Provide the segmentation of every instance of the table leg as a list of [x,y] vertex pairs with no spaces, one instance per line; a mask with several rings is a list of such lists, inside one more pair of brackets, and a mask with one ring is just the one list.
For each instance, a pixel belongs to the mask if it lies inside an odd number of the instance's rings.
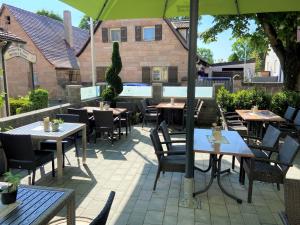
[[222,192],[231,198],[235,200],[239,203],[241,204],[242,202],[243,201],[230,193],[227,192],[222,185],[220,180],[221,170],[221,162],[223,155],[220,155],[218,159],[217,160],[217,181],[220,188]]
[[63,159],[62,144],[62,140],[57,140],[56,144],[57,152],[57,170],[58,178],[61,178],[63,175]]
[[82,130],[82,160],[83,164],[86,164],[86,146],[87,142],[86,137],[86,126],[84,126],[84,128]]
[[73,194],[67,204],[67,225],[75,225],[75,216],[76,218],[75,213],[75,195]]

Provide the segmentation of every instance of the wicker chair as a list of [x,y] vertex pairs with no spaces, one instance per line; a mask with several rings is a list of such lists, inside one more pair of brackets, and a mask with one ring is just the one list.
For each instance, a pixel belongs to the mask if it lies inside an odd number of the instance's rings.
[[[248,195],[248,202],[251,203],[252,199],[253,182],[254,180],[271,183],[276,183],[279,190],[279,184],[283,184],[284,179],[287,172],[290,166],[292,166],[293,161],[299,149],[299,143],[295,140],[289,136],[285,136],[284,143],[280,146],[278,155],[276,160],[269,159],[263,158],[256,158],[244,160],[243,166],[244,170],[243,173],[247,174],[249,180]],[[242,184],[244,184],[245,179],[243,174]]]
[[292,136],[296,138],[299,138],[300,130],[300,110],[299,110],[296,115],[296,116],[293,121],[293,123],[287,123],[283,124],[278,128],[282,131],[283,135],[281,136],[285,136],[288,135]]
[[117,108],[126,108],[127,110],[126,112],[122,114],[120,118],[121,122],[121,127],[125,127],[126,129],[126,137],[128,134],[128,128],[131,133],[131,126],[132,116],[134,112],[134,104],[130,102],[117,102],[116,105]]
[[148,108],[146,101],[147,100],[141,100],[141,112],[143,117],[142,128],[147,121],[155,121],[156,123],[156,128],[158,125],[158,121],[160,114],[156,108]]
[[185,154],[186,151],[163,151],[163,148],[161,143],[159,137],[158,133],[156,129],[152,129],[150,133],[150,138],[151,138],[155,153],[157,157],[158,163],[158,167],[153,189],[154,191],[156,188],[157,180],[159,179],[160,173],[161,171],[166,172],[164,171],[171,172],[179,172],[184,173],[185,171],[185,163],[186,159]]
[[55,177],[54,158],[54,153],[50,151],[38,150],[34,150],[31,137],[30,135],[16,135],[1,133],[1,141],[4,151],[6,155],[8,164],[8,168],[23,169],[27,170],[29,176],[32,172],[31,184],[34,185],[35,183],[35,173],[37,168],[40,167],[49,162],[52,162],[52,176]]
[[297,110],[296,108],[289,106],[288,107],[285,112],[284,116],[284,120],[285,118],[288,122],[292,122],[296,114]]
[[100,136],[102,135],[100,134],[107,132],[110,138],[112,144],[113,144],[114,138],[114,131],[117,127],[119,130],[119,139],[121,138],[120,125],[120,121],[118,117],[114,118],[113,116],[113,112],[111,111],[104,111],[94,110],[93,112],[95,120],[95,130],[94,143],[96,143],[97,137]]
[[[72,146],[73,145],[75,146],[76,156],[77,158],[79,154],[77,142],[78,136],[78,134],[74,134],[66,138],[62,141],[63,162],[63,169],[65,166],[65,160],[66,156],[65,155],[66,149]],[[75,114],[57,114],[56,117],[57,119],[61,119],[65,122],[70,123],[79,123],[79,115]],[[43,150],[47,150],[56,151],[57,149],[56,143],[58,143],[54,140],[46,140],[40,142],[40,149]]]
[[[186,139],[177,140],[173,140],[172,141],[171,136],[176,135],[186,134],[187,133],[183,132],[170,133],[168,129],[167,125],[165,121],[162,121],[159,127],[162,132],[164,138],[164,142],[161,144],[166,144],[168,151],[186,151]],[[177,143],[182,143],[179,145],[173,145]]]
[[115,192],[113,191],[111,191],[108,199],[104,207],[100,213],[90,224],[91,225],[105,225],[108,218],[109,213],[115,196]]

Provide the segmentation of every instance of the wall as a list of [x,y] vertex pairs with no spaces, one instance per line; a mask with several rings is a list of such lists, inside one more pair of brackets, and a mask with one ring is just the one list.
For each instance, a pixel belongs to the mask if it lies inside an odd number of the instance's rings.
[[[41,87],[46,89],[49,91],[49,95],[51,99],[56,99],[59,93],[63,93],[61,89],[57,84],[56,73],[54,66],[49,63],[39,50],[33,43],[29,37],[16,20],[12,15],[10,17],[11,21],[11,25],[5,25],[5,28],[19,37],[26,42],[24,48],[33,54],[37,55],[37,61],[34,65],[34,71],[37,75],[39,83]],[[6,61],[7,74],[9,93],[10,97],[16,97],[19,95],[24,95],[30,90],[28,81],[29,67],[29,63],[23,59],[18,57]],[[5,7],[1,15],[0,19],[4,24],[4,17],[9,15],[9,11]]]
[[[110,28],[126,26],[127,28],[127,42],[120,42],[120,52],[123,64],[123,68],[120,74],[121,77],[124,82],[142,82],[142,66],[178,66],[178,80],[187,75],[187,51],[181,44],[164,20],[160,19],[135,19],[131,20],[127,20],[107,21],[103,22],[96,32],[94,37],[95,41],[95,61],[96,66],[109,66],[111,63],[112,43],[102,43],[102,27]],[[135,42],[135,26],[153,26],[156,24],[162,24],[162,41],[142,42]],[[81,78],[82,82],[91,82],[91,61],[90,44],[88,44],[83,53],[79,57]]]
[[277,76],[279,77],[279,81],[282,82],[283,80],[283,72],[280,64],[279,59],[275,53],[271,47],[267,54],[265,60],[265,71],[270,71],[270,76]]

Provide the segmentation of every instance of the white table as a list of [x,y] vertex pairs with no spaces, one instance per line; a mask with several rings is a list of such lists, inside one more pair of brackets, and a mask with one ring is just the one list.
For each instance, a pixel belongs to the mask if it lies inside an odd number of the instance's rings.
[[11,134],[23,134],[30,135],[34,139],[44,140],[46,139],[50,140],[54,140],[56,141],[57,149],[57,170],[58,178],[61,178],[63,175],[63,161],[62,142],[65,138],[80,131],[82,131],[82,148],[83,152],[82,157],[83,164],[87,163],[86,162],[86,124],[78,123],[64,123],[60,124],[60,127],[58,132],[45,132],[44,130],[42,121],[37,122],[33,123],[7,131],[6,133]]

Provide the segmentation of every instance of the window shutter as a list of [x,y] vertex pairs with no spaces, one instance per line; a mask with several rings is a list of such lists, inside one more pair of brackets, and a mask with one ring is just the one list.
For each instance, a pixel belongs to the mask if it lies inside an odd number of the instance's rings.
[[168,66],[168,83],[178,83],[178,67],[174,66],[170,66],[169,68]]
[[156,25],[155,26],[155,39],[156,41],[161,40],[162,40],[162,25],[160,24]]
[[150,67],[142,67],[142,82],[145,83],[150,83],[151,81],[151,72]]
[[102,28],[102,42],[107,43],[108,41],[108,28]]
[[127,27],[121,27],[121,42],[127,42]]
[[135,29],[135,40],[138,41],[142,41],[142,27],[140,26],[136,26]]
[[108,67],[96,67],[96,78],[97,82],[104,82],[106,81],[105,76],[106,71]]

